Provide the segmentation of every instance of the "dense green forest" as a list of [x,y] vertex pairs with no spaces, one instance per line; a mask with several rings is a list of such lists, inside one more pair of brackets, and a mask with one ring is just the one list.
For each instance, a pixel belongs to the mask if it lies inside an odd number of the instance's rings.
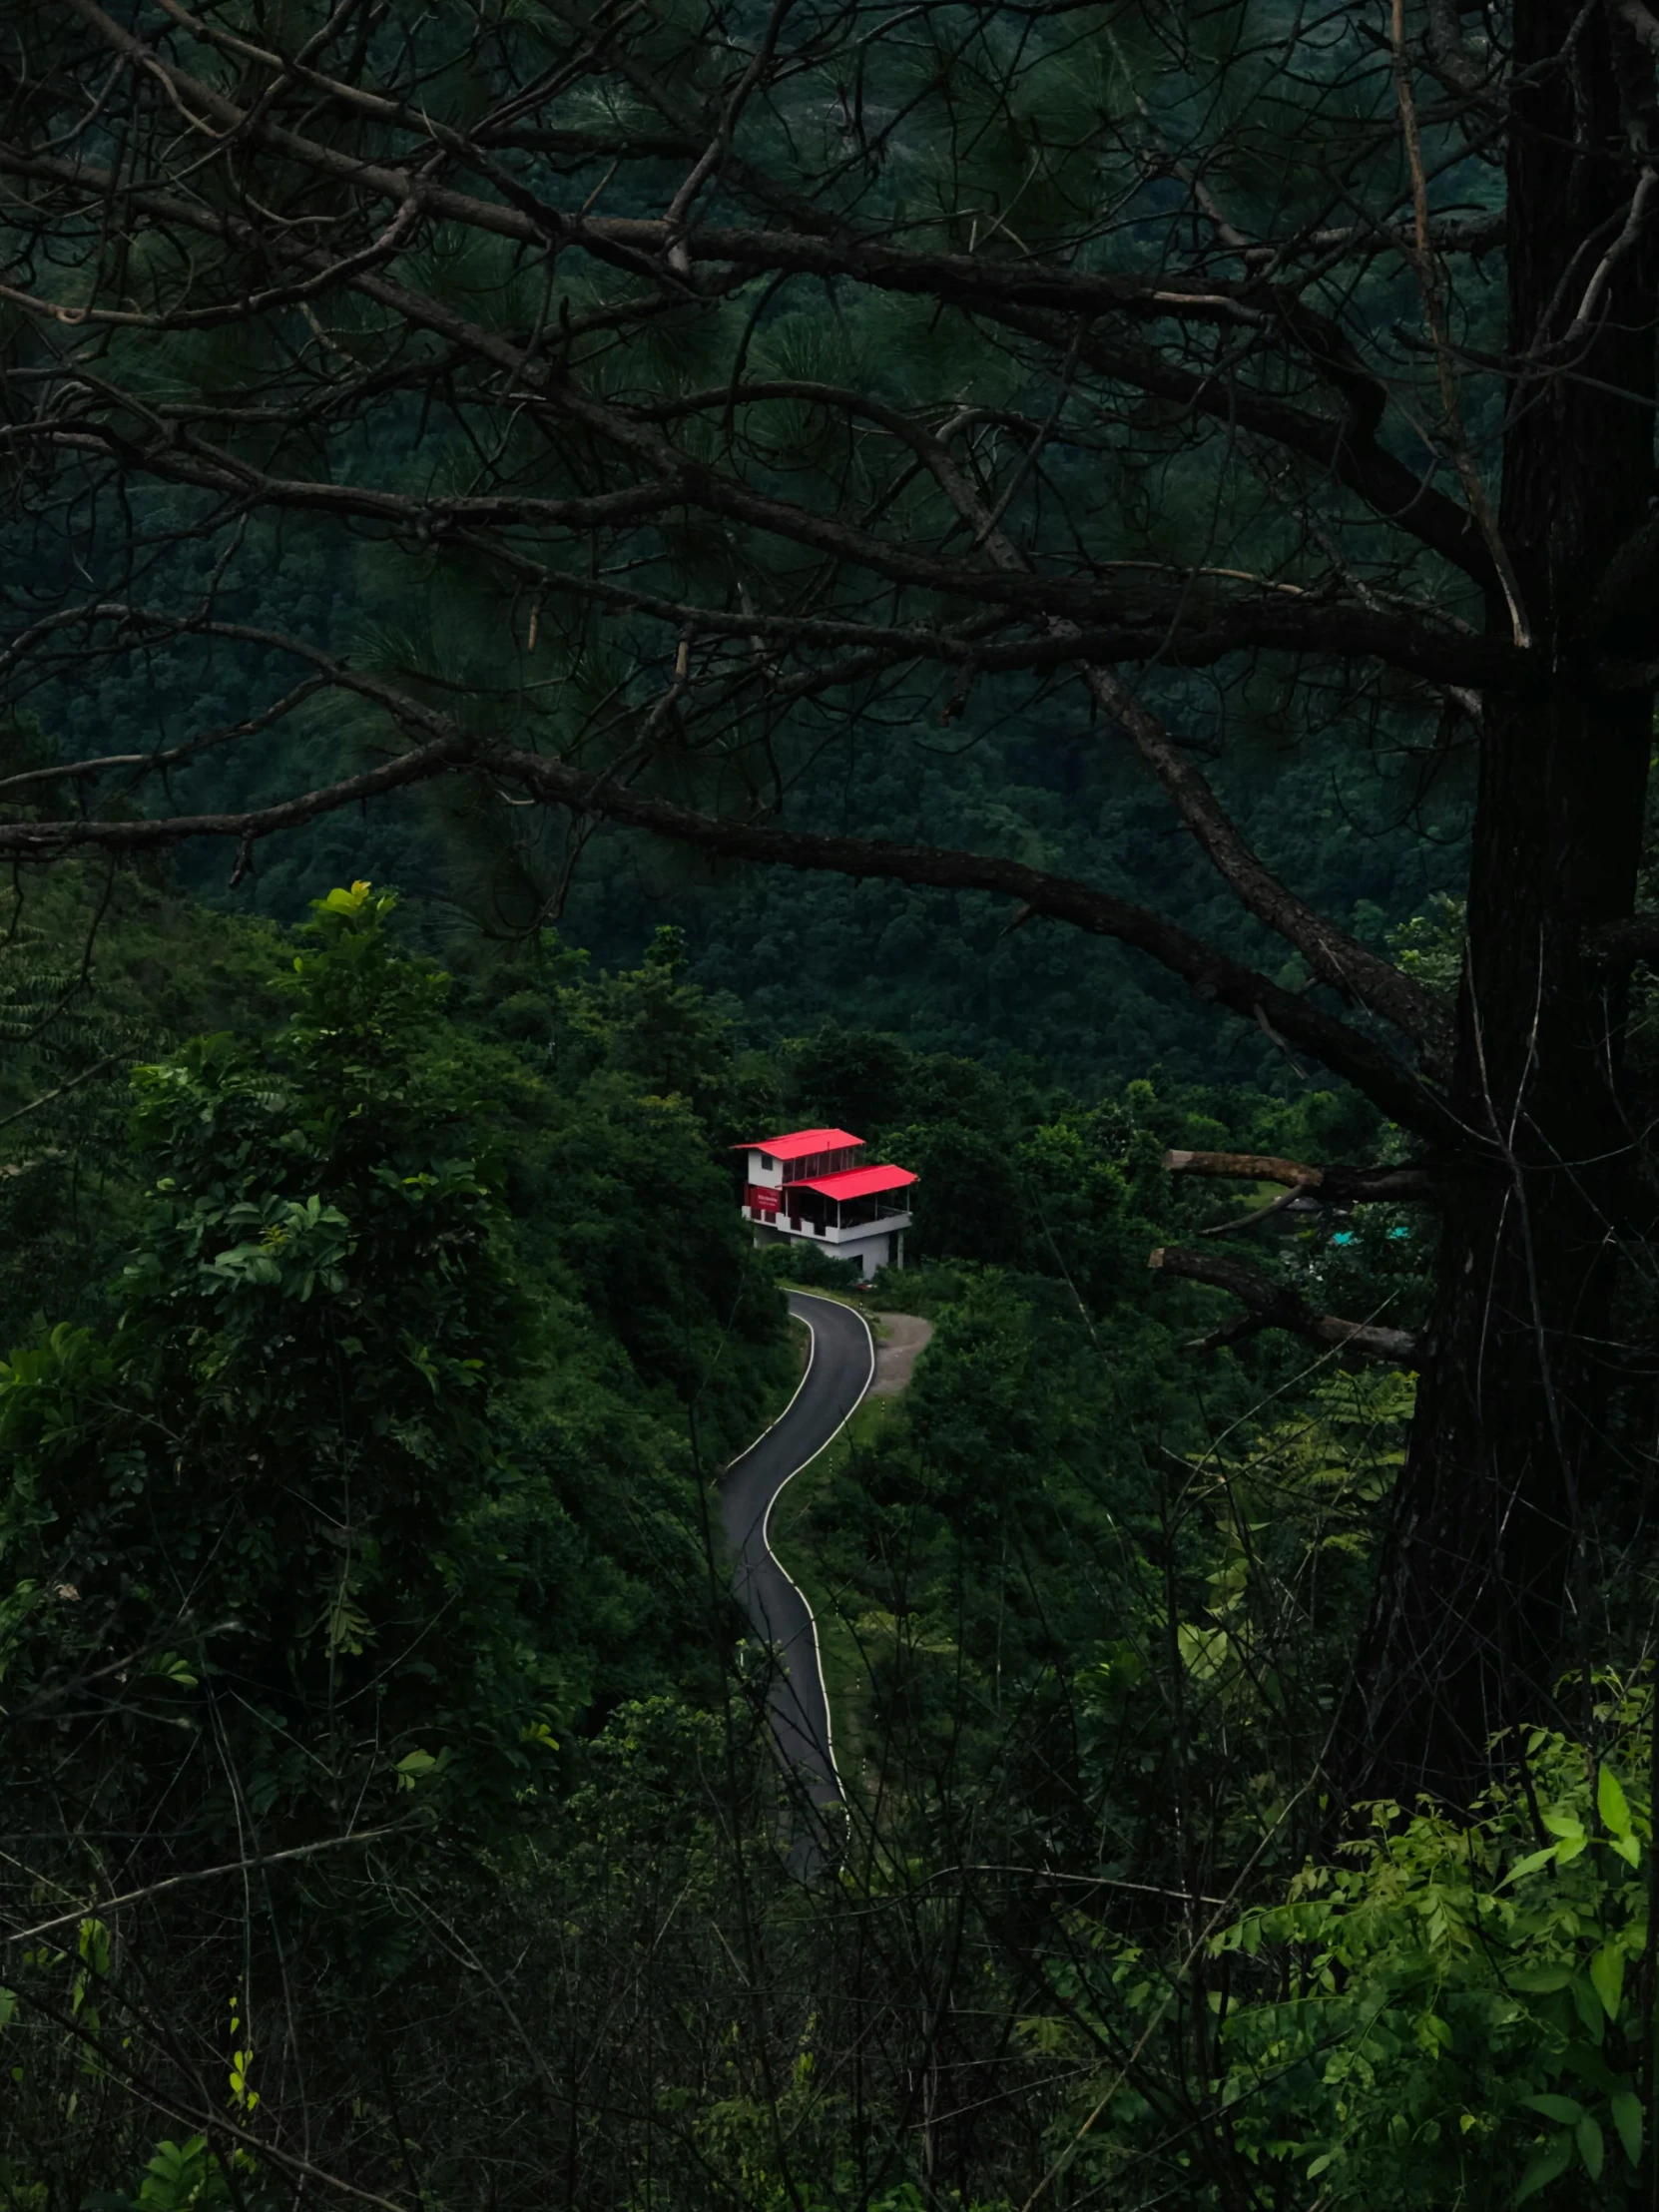
[[[502,948],[462,931],[447,975],[409,943],[425,929],[376,887],[335,888],[299,929],[225,920],[165,881],[57,874],[17,919],[8,956],[5,1505],[8,1908],[22,1934],[8,1961],[5,2187],[19,2205],[273,2203],[313,2186],[400,2201],[664,2202],[1013,2204],[1056,2163],[1069,2193],[1229,2202],[1335,2171],[1347,2202],[1418,2204],[1496,2170],[1509,2191],[1566,2111],[1611,2172],[1639,2140],[1646,1808],[1639,1632],[1595,1694],[1603,1765],[1540,1730],[1519,1791],[1483,1801],[1474,1826],[1426,1810],[1319,1869],[1331,1810],[1305,1786],[1366,1597],[1367,1559],[1410,1415],[1411,1382],[1264,1339],[1193,1360],[1183,1347],[1215,1319],[1202,1288],[1147,1292],[1149,1248],[1214,1221],[1216,1201],[1163,1172],[1166,1146],[1228,1136],[1268,1152],[1362,1148],[1376,1119],[1352,1094],[1201,1091],[1143,1078],[1077,1095],[1031,1073],[832,1023],[757,1052],[661,928],[634,967],[608,971],[552,933]],[[724,1589],[709,1507],[717,1468],[787,1394],[797,1368],[774,1272],[746,1247],[724,1150],[759,1124],[838,1121],[920,1168],[914,1267],[873,1294],[937,1324],[914,1381],[824,1462],[779,1539],[821,1598],[851,1793],[835,1876],[804,1889],[786,1871],[758,1653]],[[1347,1311],[1407,1318],[1423,1304],[1426,1262],[1394,1207],[1260,1231],[1284,1282]]]
[[[1659,2205],[1659,1656],[1655,697],[1659,692],[1659,20],[1641,0],[1402,0],[1310,13],[1265,0],[9,0],[0,34],[0,2212],[1468,2212]],[[915,1180],[904,1247],[872,1279],[745,1212],[746,1144],[843,1129]],[[871,1365],[759,1517],[811,1632],[776,1633],[726,1515],[737,1479],[819,1402],[829,1316]],[[780,1720],[810,1653],[834,1735],[807,1765]]]

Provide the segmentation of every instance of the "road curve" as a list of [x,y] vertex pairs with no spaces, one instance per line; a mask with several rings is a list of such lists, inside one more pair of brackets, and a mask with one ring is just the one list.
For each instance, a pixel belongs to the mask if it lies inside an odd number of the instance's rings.
[[768,1534],[772,1506],[791,1478],[820,1454],[843,1426],[870,1386],[876,1367],[873,1337],[863,1315],[831,1300],[794,1291],[788,1295],[791,1313],[809,1327],[812,1339],[808,1368],[794,1398],[779,1419],[725,1470],[720,1489],[723,1524],[734,1565],[734,1588],[759,1638],[772,1647],[779,1662],[769,1699],[774,1738],[785,1769],[799,1776],[814,1807],[826,1808],[845,1800],[834,1756],[831,1724],[812,1607],[769,1547]]

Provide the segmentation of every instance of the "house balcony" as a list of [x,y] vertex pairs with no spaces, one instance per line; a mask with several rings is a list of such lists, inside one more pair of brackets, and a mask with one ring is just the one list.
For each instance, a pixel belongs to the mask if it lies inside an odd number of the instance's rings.
[[908,1210],[893,1208],[872,1209],[848,1220],[813,1219],[805,1213],[792,1214],[786,1210],[769,1210],[753,1205],[743,1208],[746,1221],[807,1242],[816,1242],[831,1249],[841,1245],[861,1243],[879,1234],[901,1233],[911,1228],[912,1216]]

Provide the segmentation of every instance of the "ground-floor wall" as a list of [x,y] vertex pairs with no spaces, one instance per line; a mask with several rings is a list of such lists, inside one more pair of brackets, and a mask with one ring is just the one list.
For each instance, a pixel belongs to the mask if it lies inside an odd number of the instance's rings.
[[805,1234],[799,1234],[764,1223],[751,1223],[755,1246],[779,1243],[813,1246],[830,1258],[841,1261],[858,1260],[862,1278],[868,1280],[883,1266],[903,1267],[904,1232],[875,1229],[865,1238],[846,1237],[833,1241]]

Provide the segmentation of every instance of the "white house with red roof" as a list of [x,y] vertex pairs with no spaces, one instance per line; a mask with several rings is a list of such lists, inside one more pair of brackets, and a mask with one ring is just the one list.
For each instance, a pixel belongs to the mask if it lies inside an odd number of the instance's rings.
[[792,1131],[734,1148],[748,1154],[744,1212],[758,1244],[788,1239],[818,1245],[835,1259],[856,1259],[866,1280],[884,1265],[902,1266],[903,1234],[912,1221],[905,1193],[918,1177],[899,1166],[859,1166],[864,1140],[838,1127]]

